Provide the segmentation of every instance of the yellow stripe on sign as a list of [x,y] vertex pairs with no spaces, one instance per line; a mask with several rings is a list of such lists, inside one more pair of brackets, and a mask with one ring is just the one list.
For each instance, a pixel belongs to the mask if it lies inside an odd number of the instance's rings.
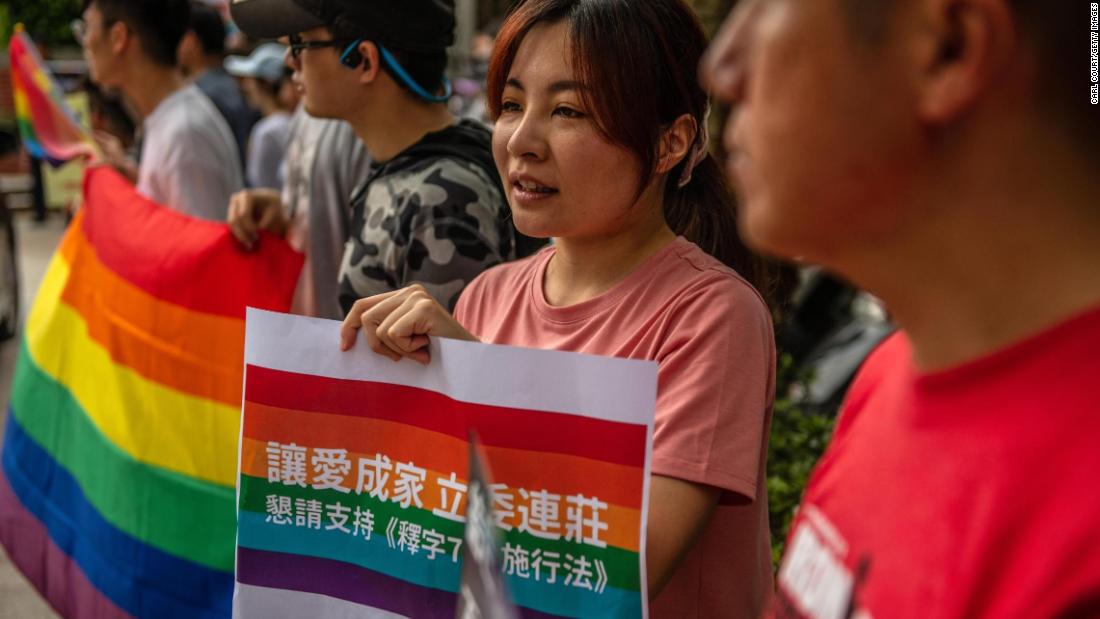
[[70,271],[68,264],[58,255],[51,262],[26,325],[27,349],[37,365],[67,388],[98,429],[116,445],[139,461],[228,487],[235,486],[240,412],[238,408],[187,395],[145,379],[130,369],[113,363],[107,351],[89,337],[84,319],[69,306],[59,301]]

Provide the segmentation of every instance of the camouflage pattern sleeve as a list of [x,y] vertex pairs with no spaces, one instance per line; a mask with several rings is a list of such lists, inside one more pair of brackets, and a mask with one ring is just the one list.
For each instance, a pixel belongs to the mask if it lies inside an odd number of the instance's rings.
[[514,257],[512,231],[507,208],[500,190],[484,171],[467,161],[439,157],[427,165],[374,180],[361,207],[357,209],[341,272],[341,303],[346,311],[356,299],[419,283],[442,304],[452,311],[463,288],[479,274],[490,267]]

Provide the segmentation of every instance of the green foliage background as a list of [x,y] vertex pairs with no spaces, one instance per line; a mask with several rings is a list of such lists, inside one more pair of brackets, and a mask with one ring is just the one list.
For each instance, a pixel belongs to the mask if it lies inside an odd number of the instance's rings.
[[7,23],[0,17],[0,46],[6,47],[7,40],[15,23],[23,23],[28,31],[36,41],[49,47],[76,46],[71,33],[70,24],[73,19],[79,16],[82,8],[82,0],[15,0],[10,6]]
[[803,490],[813,467],[829,442],[834,424],[835,414],[810,413],[803,410],[789,398],[792,387],[809,380],[808,376],[799,373],[788,355],[781,355],[778,361],[777,374],[777,395],[774,407],[769,447],[767,479],[769,499],[769,510],[772,539],[773,563],[778,566],[788,535],[790,522],[800,503]]
[[12,27],[11,22],[10,7],[6,4],[0,5],[0,49],[6,48]]

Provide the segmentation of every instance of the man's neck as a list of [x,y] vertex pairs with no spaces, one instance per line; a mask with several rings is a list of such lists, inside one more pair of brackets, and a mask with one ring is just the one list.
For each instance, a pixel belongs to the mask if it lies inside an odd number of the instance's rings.
[[442,130],[454,124],[455,118],[444,105],[412,102],[405,96],[388,96],[379,98],[364,106],[359,114],[348,120],[374,161],[386,162],[430,133]]
[[224,59],[220,56],[216,55],[214,56],[204,56],[198,60],[196,66],[189,67],[187,72],[192,79],[197,78],[209,70],[219,70],[224,69]]
[[142,118],[148,117],[162,101],[183,86],[184,82],[182,77],[177,69],[173,67],[165,67],[148,63],[142,63],[131,70],[121,89],[127,99]]
[[1013,162],[998,164],[988,160],[953,170],[948,165],[931,172],[943,179],[936,190],[911,200],[908,206],[925,205],[919,214],[926,222],[911,226],[916,232],[892,241],[890,247],[871,248],[842,272],[881,297],[913,342],[918,367],[926,371],[943,369],[984,356],[1053,326],[1074,315],[1100,305],[1100,197],[1100,181],[1078,160],[1039,150],[1020,153]]
[[284,111],[274,99],[262,99],[258,101],[258,108],[262,116],[266,117],[279,112]]

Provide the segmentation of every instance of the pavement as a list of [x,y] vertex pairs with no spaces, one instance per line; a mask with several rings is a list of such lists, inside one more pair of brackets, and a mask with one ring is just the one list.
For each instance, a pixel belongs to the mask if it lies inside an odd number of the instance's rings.
[[[64,219],[60,214],[53,214],[45,223],[36,223],[31,220],[29,213],[21,212],[16,214],[15,226],[21,276],[21,310],[24,317],[29,310],[35,293],[64,230]],[[54,619],[59,617],[45,602],[22,575],[10,562],[4,550],[0,546],[0,619]],[[5,421],[19,338],[0,343],[0,402],[4,405],[0,411],[0,421]],[[5,426],[0,422],[0,437]]]

